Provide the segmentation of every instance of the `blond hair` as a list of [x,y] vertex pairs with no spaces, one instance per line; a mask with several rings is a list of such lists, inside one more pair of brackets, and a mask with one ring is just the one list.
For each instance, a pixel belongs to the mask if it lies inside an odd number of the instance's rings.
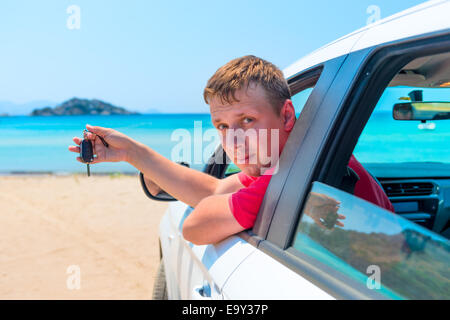
[[240,102],[235,96],[236,91],[244,88],[247,89],[250,84],[258,84],[262,86],[266,93],[268,99],[278,115],[286,99],[291,99],[291,94],[288,85],[280,69],[273,64],[265,60],[252,55],[249,55],[234,59],[218,69],[208,81],[203,94],[205,101],[208,105],[213,97],[219,97],[222,103],[227,103]]

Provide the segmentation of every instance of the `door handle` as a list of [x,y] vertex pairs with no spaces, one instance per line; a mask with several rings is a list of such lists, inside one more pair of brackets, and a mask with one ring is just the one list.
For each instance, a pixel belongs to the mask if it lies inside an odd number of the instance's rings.
[[192,299],[195,300],[210,300],[212,299],[211,294],[211,288],[208,282],[206,280],[202,286],[197,286],[193,288]]

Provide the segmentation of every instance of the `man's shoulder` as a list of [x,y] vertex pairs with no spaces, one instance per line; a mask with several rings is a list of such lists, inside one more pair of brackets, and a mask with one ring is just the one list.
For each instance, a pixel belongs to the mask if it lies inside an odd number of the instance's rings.
[[247,187],[259,178],[257,177],[256,177],[248,175],[241,171],[242,172],[240,172],[236,174],[238,179],[239,179],[240,183],[245,187]]
[[255,177],[256,176],[250,176],[243,174],[242,174],[240,178],[240,180],[243,185],[245,189],[254,190],[259,190],[263,192],[264,192],[268,185],[272,176],[273,175],[263,175]]

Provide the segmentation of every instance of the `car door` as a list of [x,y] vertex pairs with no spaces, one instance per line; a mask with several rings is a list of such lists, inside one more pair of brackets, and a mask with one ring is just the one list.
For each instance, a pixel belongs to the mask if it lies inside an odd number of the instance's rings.
[[[308,101],[297,124],[305,127],[292,132],[296,134],[284,147],[297,152],[281,154],[279,175],[272,177],[252,236],[258,248],[233,273],[223,288],[224,298],[267,298],[288,297],[324,298],[328,297],[354,299],[450,298],[447,267],[450,262],[449,243],[443,237],[399,216],[344,191],[340,187],[343,180],[345,167],[362,130],[384,87],[402,65],[416,56],[436,51],[446,50],[450,46],[448,31],[418,37],[369,48],[350,53],[339,71],[330,89],[322,100],[314,117],[302,120],[302,116],[311,114],[312,95]],[[324,230],[304,211],[313,194],[325,195],[340,203],[339,213],[345,216],[344,227]],[[253,269],[259,270],[251,275]]]
[[[218,243],[209,245],[195,245],[187,241],[181,235],[177,256],[179,294],[181,299],[207,300],[212,299],[222,299],[222,288],[227,279],[242,261],[253,252],[256,248],[248,243],[246,240],[238,236],[232,236]],[[194,209],[188,208],[184,214],[183,219]]]
[[[222,288],[226,280],[241,262],[256,249],[244,239],[238,236],[232,236],[219,243],[210,245],[195,245],[185,240],[182,235],[182,226],[185,218],[192,212],[193,208],[177,201],[172,203],[161,221],[160,230],[160,239],[164,254],[163,256],[169,299],[188,299],[199,300],[222,299]],[[226,156],[221,148],[218,148],[203,171],[218,178],[224,178],[226,165]]]

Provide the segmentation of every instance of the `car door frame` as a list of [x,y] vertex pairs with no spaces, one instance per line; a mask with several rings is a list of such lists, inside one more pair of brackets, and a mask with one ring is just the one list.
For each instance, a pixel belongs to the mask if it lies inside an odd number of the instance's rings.
[[[247,237],[261,250],[307,279],[327,292],[338,298],[368,298],[367,292],[356,291],[342,280],[324,276],[324,272],[331,271],[317,269],[308,261],[302,260],[290,247],[299,220],[302,207],[314,181],[318,181],[337,188],[343,176],[336,176],[335,172],[342,172],[364,127],[385,87],[390,80],[407,61],[412,61],[415,57],[427,55],[450,49],[450,30],[444,30],[375,46],[350,53],[346,58],[334,79],[332,87],[326,93],[313,116],[301,121],[308,124],[301,139],[289,139],[286,147],[293,148],[289,140],[294,141],[298,149],[296,154],[287,153],[287,159],[280,159],[280,172],[272,178],[258,219],[265,220],[267,230],[255,228]],[[274,201],[269,201],[276,189],[280,189],[279,195]],[[312,107],[308,100],[305,110]],[[283,168],[283,161],[289,165]]]

